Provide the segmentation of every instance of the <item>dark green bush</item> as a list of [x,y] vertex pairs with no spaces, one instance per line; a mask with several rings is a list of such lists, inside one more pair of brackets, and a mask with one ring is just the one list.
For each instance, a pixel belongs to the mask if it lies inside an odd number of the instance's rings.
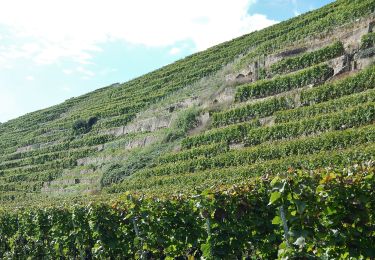
[[88,126],[86,121],[82,119],[80,119],[76,120],[73,124],[73,132],[75,135],[84,134],[88,132]]
[[81,119],[76,120],[73,124],[73,133],[76,135],[84,134],[90,132],[92,128],[93,125],[97,123],[98,119],[97,117],[91,117],[87,120],[88,121]]
[[91,129],[93,125],[97,123],[98,119],[98,118],[94,116],[95,117],[90,117],[87,122],[87,126],[90,130]]
[[365,49],[369,48],[374,47],[375,41],[375,33],[373,32],[374,33],[369,33],[363,36],[361,40],[361,49]]

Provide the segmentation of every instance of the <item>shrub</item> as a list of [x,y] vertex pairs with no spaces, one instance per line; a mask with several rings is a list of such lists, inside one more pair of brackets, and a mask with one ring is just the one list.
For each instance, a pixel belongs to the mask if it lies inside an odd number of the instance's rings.
[[197,118],[199,116],[200,112],[201,111],[196,108],[192,108],[183,112],[181,116],[177,119],[176,126],[177,128],[182,130],[182,131],[186,132],[198,126],[199,122]]
[[374,47],[375,41],[375,33],[369,33],[365,35],[364,35],[361,40],[361,49],[365,49],[369,48]]
[[182,112],[172,127],[168,132],[164,138],[163,141],[165,143],[172,142],[181,138],[185,137],[187,132],[192,129],[198,126],[199,122],[200,121],[196,118],[199,116],[200,112],[197,108],[193,107]]
[[87,133],[91,131],[92,127],[98,120],[98,118],[94,116],[95,117],[91,117],[86,121],[82,119],[80,119],[76,120],[73,124],[73,133],[76,135],[83,134]]
[[95,117],[90,117],[87,122],[87,127],[91,129],[93,125],[97,123],[98,119],[98,118],[94,116]]
[[79,119],[73,123],[73,131],[75,135],[84,134],[88,132],[88,126],[86,121],[82,119]]

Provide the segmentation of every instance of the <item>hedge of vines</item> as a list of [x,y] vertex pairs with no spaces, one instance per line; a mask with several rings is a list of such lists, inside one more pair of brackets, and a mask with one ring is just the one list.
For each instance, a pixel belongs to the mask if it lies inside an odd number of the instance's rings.
[[159,164],[163,163],[167,163],[174,162],[202,157],[211,157],[221,153],[227,152],[229,149],[228,145],[225,143],[212,143],[214,144],[203,145],[196,148],[193,148],[188,150],[184,150],[179,152],[175,152],[169,153],[163,155],[158,158],[158,162]]
[[373,89],[375,82],[375,66],[373,65],[368,68],[354,76],[350,77],[345,80],[334,83],[326,84],[318,88],[311,89],[301,92],[301,97],[300,97],[302,105],[309,105],[326,101],[334,99],[347,95],[364,91],[364,90]]
[[254,163],[246,165],[228,167],[214,168],[200,171],[200,170],[191,173],[187,172],[183,173],[173,174],[169,171],[157,172],[161,175],[150,175],[141,171],[136,173],[130,178],[126,179],[121,183],[111,186],[106,190],[112,193],[129,191],[138,193],[142,192],[149,194],[169,195],[184,192],[190,193],[195,190],[202,188],[207,188],[216,185],[232,185],[240,183],[247,179],[256,176],[260,176],[274,174],[288,170],[290,167],[298,169],[312,170],[324,167],[339,165],[349,165],[364,162],[362,161],[374,160],[375,150],[375,145],[371,144],[366,144],[351,147],[347,149],[330,151],[323,151],[312,154],[308,154],[294,155],[282,158]]
[[306,53],[296,57],[287,58],[280,61],[270,66],[270,72],[274,74],[282,74],[306,68],[334,58],[343,55],[345,51],[342,42],[336,42],[333,44],[313,52]]
[[215,113],[213,113],[212,118],[212,122],[211,124],[215,127],[224,126],[228,125],[242,122],[253,119],[257,117],[264,117],[272,115],[276,111],[294,108],[295,104],[293,98],[287,97],[279,97],[277,98],[273,98],[263,101],[255,103],[224,111]]
[[372,102],[354,107],[338,112],[324,115],[320,115],[312,118],[308,118],[300,121],[293,121],[286,123],[277,124],[273,126],[250,130],[246,140],[247,145],[256,145],[268,141],[292,138],[303,135],[309,135],[317,133],[350,128],[373,123],[375,120],[375,103]]
[[216,142],[238,142],[242,141],[249,131],[260,126],[259,120],[252,120],[252,121],[235,125],[228,126],[223,128],[216,128],[199,135],[188,137],[182,140],[182,146],[184,149],[188,149],[192,147],[195,147]]
[[[342,97],[374,88],[375,84],[375,66],[371,66],[355,75],[333,83],[329,83],[310,89],[301,91],[301,99],[302,105],[306,106],[331,100],[338,99]],[[228,125],[245,121],[258,117],[265,117],[271,115],[277,111],[291,109],[296,107],[294,96],[283,96],[281,97],[274,97],[266,100],[220,112],[214,113],[212,116],[212,123],[215,127]]]
[[370,164],[342,169],[318,169],[314,173],[290,169],[285,173],[272,177],[255,178],[242,185],[224,189],[212,190],[205,190],[192,197],[180,196],[162,200],[126,194],[112,204],[98,203],[85,206],[57,207],[41,209],[23,209],[16,212],[0,212],[0,257],[7,259],[68,259],[72,258],[91,259],[115,258],[140,259],[184,259],[189,258],[223,259],[252,258],[261,259],[290,258],[309,259],[314,258],[343,259],[350,258],[374,258],[375,230],[374,216],[375,208],[375,188],[374,167]]
[[306,118],[315,116],[321,114],[325,114],[339,111],[347,109],[349,107],[357,106],[357,105],[375,101],[375,90],[374,89],[363,92],[328,101],[314,105],[296,108],[296,109],[285,110],[274,113],[276,123],[292,121]]
[[228,167],[246,165],[254,163],[288,157],[289,156],[313,154],[322,151],[330,151],[341,149],[345,149],[356,146],[375,143],[375,126],[371,125],[365,127],[353,129],[349,129],[342,131],[334,131],[311,137],[306,137],[278,142],[262,144],[257,146],[248,147],[238,150],[232,150],[208,157],[200,156],[198,150],[195,154],[195,157],[170,163],[161,163],[157,166],[145,169],[135,174],[139,179],[154,176],[178,174],[199,171],[216,168]]
[[239,87],[236,92],[235,99],[238,102],[242,102],[252,98],[259,98],[273,95],[287,91],[305,86],[311,84],[317,84],[323,82],[333,75],[333,69],[324,63],[323,65],[319,65],[294,73],[290,75],[280,76],[273,79],[267,80],[263,80],[259,81]]
[[214,142],[219,142],[236,143],[245,141],[247,144],[251,145],[270,140],[289,138],[299,136],[304,134],[308,134],[338,129],[343,129],[357,126],[365,124],[369,124],[373,122],[375,118],[375,109],[373,101],[364,104],[348,108],[344,110],[324,115],[319,115],[299,121],[292,121],[290,122],[277,124],[269,127],[259,127],[259,120],[254,120],[249,123],[244,123],[232,125],[222,128],[216,128],[203,134],[198,135],[185,138],[182,142],[182,148],[187,149]]

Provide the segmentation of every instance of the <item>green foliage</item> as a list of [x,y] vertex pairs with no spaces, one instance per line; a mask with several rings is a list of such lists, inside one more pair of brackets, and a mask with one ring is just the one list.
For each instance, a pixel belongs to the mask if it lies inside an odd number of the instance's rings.
[[[308,106],[326,101],[338,99],[342,97],[375,88],[375,67],[373,65],[354,75],[332,83],[328,83],[314,88],[301,91],[299,95],[303,106]],[[249,104],[224,111],[215,113],[212,116],[212,125],[215,127],[223,126],[246,121],[258,117],[265,117],[273,115],[277,111],[292,109],[296,107],[294,94],[289,96],[273,97],[269,99],[262,101]],[[302,111],[310,111],[310,108],[298,108],[289,112],[285,112],[285,115],[289,113],[296,115]],[[366,95],[366,97],[348,97],[348,105],[350,105],[352,99],[371,98]],[[330,103],[332,105],[345,102],[346,98],[344,100]],[[280,117],[283,112],[278,112],[275,116]]]
[[98,120],[98,118],[94,116],[95,117],[90,117],[87,121],[87,126],[90,130],[94,125],[95,124],[96,124]]
[[126,163],[118,164],[118,163],[108,166],[104,171],[101,178],[100,183],[102,187],[108,186],[114,183],[116,183],[120,182],[125,178],[129,176],[138,170],[143,168],[150,164],[150,156],[144,155],[140,155],[142,156],[137,156],[126,161]]
[[158,160],[159,163],[167,163],[174,162],[191,159],[195,159],[202,156],[205,157],[211,157],[221,153],[227,152],[229,148],[227,144],[225,143],[213,143],[215,144],[204,145],[194,148],[188,150],[184,150],[179,152],[168,153],[161,156]]
[[366,104],[361,105],[338,112],[324,115],[321,115],[311,118],[304,119],[300,121],[293,121],[286,123],[277,124],[273,126],[251,130],[248,134],[246,143],[249,145],[256,145],[268,141],[292,138],[304,135],[309,135],[328,131],[344,129],[369,124],[375,121],[375,103],[371,102]]
[[182,140],[182,147],[186,149],[206,144],[222,142],[230,143],[231,142],[239,142],[245,138],[248,132],[252,129],[260,126],[259,120],[253,120],[253,121],[230,126],[222,128],[219,128],[207,131],[205,133],[189,137]]
[[368,68],[354,76],[350,77],[345,80],[333,83],[327,84],[318,88],[307,90],[301,93],[301,97],[300,97],[302,105],[308,105],[334,99],[336,98],[374,88],[375,82],[375,66],[373,65]]
[[[175,124],[151,134],[160,140],[151,146],[123,151],[124,143],[151,133],[133,133],[119,136],[106,134],[119,131],[137,116],[150,111],[160,100],[164,106],[173,98],[173,103],[182,101],[181,91],[196,89],[195,82],[220,71],[217,87],[223,83],[224,73],[232,73],[232,65],[226,66],[236,60],[244,66],[291,46],[304,46],[307,39],[329,36],[342,24],[348,31],[355,25],[351,22],[374,12],[374,0],[339,0],[323,8],[219,45],[125,83],[103,88],[47,109],[37,111],[0,125],[0,199],[5,210],[0,209],[0,259],[301,259],[374,259],[374,169],[371,163],[375,156],[374,133],[375,108],[373,95],[375,83],[374,66],[345,79],[311,88],[300,88],[307,85],[321,83],[332,74],[332,69],[323,64],[303,69],[343,54],[342,44],[336,43],[320,50],[283,60],[268,71],[261,67],[258,74],[261,81],[239,87],[237,101],[270,96],[294,89],[298,90],[246,104],[213,114],[212,127],[218,127],[186,138],[190,129],[198,126],[197,118],[207,102],[198,102],[200,107],[173,113],[179,117]],[[48,182],[76,178],[81,173],[83,178],[101,178],[102,193],[97,196],[80,194],[78,198],[59,194],[48,197],[44,192]],[[109,162],[99,163],[93,167],[81,166],[80,158],[114,158]],[[207,97],[213,92],[201,80],[202,92],[192,93],[195,97],[204,92]],[[181,138],[185,138],[180,151],[171,153]],[[272,75],[300,70],[292,74],[269,79]],[[369,34],[366,40],[368,47],[374,44]],[[93,188],[82,183],[78,185],[81,190]],[[113,194],[127,191],[124,196]],[[88,168],[94,172],[84,173]]]
[[112,186],[107,190],[111,193],[129,191],[140,193],[165,195],[166,196],[172,195],[177,193],[190,192],[197,189],[204,189],[212,186],[237,184],[255,176],[263,176],[275,174],[286,171],[290,168],[312,170],[330,166],[333,167],[344,166],[374,159],[375,147],[373,143],[351,147],[343,150],[323,151],[308,155],[304,154],[298,155],[294,155],[283,158],[258,162],[247,165],[219,168],[215,168],[189,173],[188,166],[184,169],[180,167],[185,163],[176,163],[176,168],[170,171],[171,168],[163,170],[151,172],[143,170],[135,174],[130,178],[117,185]]
[[184,138],[186,136],[186,132],[180,129],[173,129],[168,131],[163,140],[163,143],[170,143],[182,138]]
[[361,42],[361,49],[365,49],[369,48],[374,47],[375,41],[375,33],[373,32],[366,34],[362,37]]
[[268,80],[263,80],[253,83],[246,85],[240,86],[237,90],[235,98],[237,102],[242,102],[252,98],[259,98],[273,95],[312,84],[317,84],[323,82],[333,75],[333,69],[327,65],[323,64],[324,65],[318,65],[289,75],[281,76]]
[[104,120],[99,123],[99,126],[103,128],[107,128],[124,126],[126,125],[134,119],[136,115],[131,113],[132,114],[128,114],[111,117],[110,119]]
[[111,164],[108,166],[103,167],[103,173],[100,182],[101,187],[109,186],[115,183],[119,183],[141,169],[148,167],[153,164],[156,158],[160,157],[160,154],[165,152],[165,144],[156,144],[147,149],[137,152],[129,153],[125,161],[116,162]]
[[212,126],[216,127],[229,125],[246,121],[253,119],[257,117],[266,117],[272,115],[275,111],[287,109],[295,107],[293,98],[287,97],[279,97],[277,98],[273,98],[263,101],[250,104],[232,109],[220,112],[214,113],[212,116]]
[[87,133],[89,128],[88,129],[87,123],[86,121],[82,119],[77,119],[73,124],[72,128],[75,135],[83,134]]
[[72,128],[75,135],[85,134],[89,132],[90,132],[93,126],[98,120],[98,118],[96,117],[91,117],[86,121],[82,119],[79,119],[74,122]]
[[[285,225],[289,233],[285,235],[284,230],[284,241],[280,244],[278,254],[279,258],[291,257],[296,258],[310,258],[314,257],[325,258],[372,258],[375,252],[370,244],[372,239],[363,234],[373,229],[373,225],[368,222],[371,217],[367,210],[370,204],[367,197],[362,197],[364,192],[368,192],[371,185],[363,183],[358,186],[352,184],[352,182],[360,183],[365,180],[373,179],[373,173],[360,174],[350,178],[350,171],[345,173],[334,171],[327,171],[321,176],[319,181],[315,179],[313,187],[311,183],[311,178],[300,172],[286,178],[275,177],[271,183],[273,194],[278,193],[280,197],[271,204],[280,207],[274,220],[279,219],[274,225],[281,227]],[[319,214],[323,219],[318,225],[314,225],[310,216],[314,214]],[[315,236],[317,230],[327,230],[327,232],[319,238]],[[329,252],[323,249],[328,246]],[[310,248],[315,248],[314,253]]]
[[314,105],[308,106],[282,111],[277,111],[274,115],[276,119],[274,120],[278,123],[283,122],[293,121],[315,116],[321,114],[325,114],[340,111],[350,107],[369,102],[375,102],[375,90],[372,89],[367,91],[356,94],[351,95],[321,103]]
[[271,73],[276,74],[280,74],[287,73],[309,67],[334,58],[344,54],[344,45],[340,42],[336,42],[333,44],[313,52],[306,53],[296,57],[287,58],[280,61],[272,65],[271,65],[270,69]]
[[267,76],[267,72],[265,68],[259,68],[258,75],[258,80],[262,80],[266,78]]
[[360,129],[350,129],[343,131],[333,131],[314,137],[304,137],[297,139],[263,144],[238,150],[234,150],[207,157],[199,156],[200,152],[199,147],[190,151],[190,157],[181,160],[169,162],[163,162],[155,167],[145,169],[136,173],[136,177],[140,179],[152,176],[171,175],[213,169],[228,167],[248,165],[254,163],[282,158],[286,158],[289,156],[314,154],[321,151],[325,151],[343,149],[357,145],[370,144],[375,142],[375,127],[371,125]]
[[197,119],[200,113],[200,110],[194,107],[183,111],[182,115],[180,115],[175,124],[177,129],[181,129],[182,131],[186,133],[188,131],[198,126],[198,122],[199,124],[198,119]]
[[174,124],[166,135],[166,136],[163,141],[166,143],[175,141],[176,140],[185,137],[188,131],[198,126],[199,122],[198,117],[200,113],[200,110],[194,107],[189,109],[188,109],[179,114],[179,116]]
[[124,167],[123,165],[116,163],[110,165],[106,167],[106,168],[103,172],[102,179],[101,177],[100,183],[102,187],[110,185],[110,184],[119,182],[125,178],[125,177],[130,175],[135,169],[138,169],[144,167],[144,163],[142,165],[140,161],[141,167],[139,167],[138,162],[135,161],[128,166],[130,167]]
[[[140,258],[140,254],[149,259],[195,257],[203,256],[214,259],[251,257],[270,259],[290,257],[295,258],[322,258],[337,259],[343,256],[364,259],[374,257],[373,245],[375,241],[373,236],[375,207],[373,199],[375,188],[374,168],[370,166],[359,166],[346,169],[310,171],[296,171],[292,169],[270,179],[266,178],[254,178],[239,186],[237,185],[223,191],[219,189],[202,191],[196,196],[170,198],[163,200],[125,195],[111,204],[101,203],[85,206],[22,210],[16,213],[4,212],[0,215],[0,257],[5,258],[116,258]],[[288,235],[284,236],[285,225],[289,231]]]

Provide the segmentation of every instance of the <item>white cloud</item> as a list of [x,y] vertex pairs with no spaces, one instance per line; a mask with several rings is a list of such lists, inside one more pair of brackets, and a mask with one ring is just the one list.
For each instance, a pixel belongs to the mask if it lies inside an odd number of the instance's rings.
[[26,77],[26,80],[30,81],[34,81],[34,77],[31,75],[30,75]]
[[81,66],[80,66],[76,68],[76,71],[82,74],[83,76],[84,74],[84,78],[87,78],[95,76],[95,73]]
[[[201,50],[221,42],[270,25],[276,23],[263,15],[248,15],[247,10],[256,0],[234,0],[230,1],[200,0],[160,0],[156,1],[148,0],[127,1],[121,0],[67,0],[63,1],[53,0],[36,0],[32,1],[20,0],[12,0],[2,4],[0,11],[0,25],[5,25],[15,39],[32,40],[32,43],[24,43],[13,46],[9,46],[4,50],[0,50],[0,59],[30,58],[40,64],[50,64],[66,58],[82,64],[90,63],[93,53],[100,51],[99,44],[109,41],[118,40],[134,44],[140,44],[152,47],[169,46],[188,39],[196,45],[197,50]],[[173,53],[178,50],[170,49]]]
[[170,55],[176,55],[180,53],[181,51],[181,49],[177,47],[173,47],[169,52]]
[[72,70],[68,69],[63,69],[63,73],[67,75],[70,75],[74,72]]

